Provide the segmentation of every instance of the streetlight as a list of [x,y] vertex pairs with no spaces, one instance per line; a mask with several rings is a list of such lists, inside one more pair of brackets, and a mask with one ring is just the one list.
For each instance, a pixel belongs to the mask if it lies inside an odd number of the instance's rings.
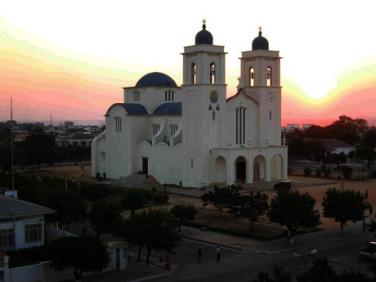
[[305,245],[301,251],[302,252],[296,252],[292,254],[296,257],[302,257],[303,259],[303,266],[305,271],[307,261],[307,257],[309,256],[313,256],[317,254],[318,252],[318,250],[316,249],[314,249],[310,251],[309,252],[306,246]]

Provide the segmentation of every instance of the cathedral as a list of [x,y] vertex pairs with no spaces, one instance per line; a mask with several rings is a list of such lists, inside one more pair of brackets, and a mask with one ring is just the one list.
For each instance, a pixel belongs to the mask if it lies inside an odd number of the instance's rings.
[[213,36],[207,29],[204,21],[201,31],[196,34],[194,45],[184,47],[183,58],[183,84],[179,87],[170,76],[159,72],[151,72],[140,78],[134,86],[124,88],[124,102],[111,105],[105,115],[106,130],[92,141],[92,176],[116,179],[134,174],[152,175],[160,184],[174,184],[186,187],[201,187],[215,184],[220,185],[243,184],[263,181],[267,182],[287,179],[287,147],[281,135],[281,102],[280,57],[278,51],[269,50],[269,42],[262,34],[261,28],[252,43],[252,50],[242,52],[240,60],[240,75],[236,93],[227,99],[225,73],[225,53],[224,46],[213,44]]

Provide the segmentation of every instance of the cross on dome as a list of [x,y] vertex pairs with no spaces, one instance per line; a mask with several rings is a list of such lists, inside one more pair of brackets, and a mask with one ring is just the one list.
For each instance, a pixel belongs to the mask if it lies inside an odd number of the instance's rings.
[[203,26],[202,24],[203,29],[206,29],[206,20],[204,19],[202,20]]

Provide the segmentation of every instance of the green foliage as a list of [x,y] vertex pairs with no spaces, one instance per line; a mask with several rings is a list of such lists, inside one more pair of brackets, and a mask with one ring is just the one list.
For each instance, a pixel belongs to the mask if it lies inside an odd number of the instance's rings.
[[47,245],[47,253],[48,257],[51,261],[51,266],[59,270],[67,269],[71,267],[74,268],[74,274],[76,279],[81,279],[83,274],[83,273],[100,271],[106,267],[109,261],[107,250],[100,240],[90,237],[62,237],[62,238],[52,241]]
[[133,189],[125,192],[123,197],[122,204],[123,208],[127,209],[125,210],[130,210],[132,215],[134,215],[135,211],[139,209],[141,209],[145,207],[148,201],[150,201],[152,194],[150,191],[138,189]]
[[82,198],[83,198],[88,201],[92,201],[92,202],[106,198],[110,195],[110,191],[108,187],[106,185],[87,182],[80,182],[79,185],[79,192]]
[[249,221],[251,229],[252,230],[253,230],[254,222],[258,221],[258,217],[263,215],[267,212],[269,208],[268,201],[268,197],[267,195],[263,193],[258,192],[256,193],[250,193],[250,195],[244,195],[240,196],[239,203],[240,201],[240,215],[246,217]]
[[38,264],[39,262],[47,260],[47,254],[46,256],[45,246],[37,246],[39,247],[34,247],[28,248],[9,251],[8,250],[7,254],[9,257],[9,267],[12,268],[27,265],[34,264]]
[[90,222],[94,229],[97,233],[97,238],[99,238],[101,233],[107,233],[118,234],[118,231],[122,223],[122,218],[119,207],[115,204],[106,200],[100,200],[93,203],[92,207],[89,213],[89,218]]
[[225,188],[220,188],[216,187],[215,186],[214,191],[210,191],[206,193],[201,196],[201,200],[205,203],[203,204],[206,205],[209,203],[213,205],[221,211],[222,209],[227,208],[233,208],[231,207],[236,206],[239,204],[240,194],[239,192],[240,188],[236,186],[229,186]]
[[304,170],[304,175],[306,176],[310,176],[312,171],[313,170],[309,167],[305,167]]
[[351,221],[355,222],[363,219],[364,215],[364,211],[371,208],[370,204],[366,200],[366,195],[352,190],[338,190],[335,188],[331,188],[326,191],[322,204],[323,208],[323,217],[333,218],[335,221],[340,223],[341,230],[343,229],[344,225],[347,221]]
[[139,254],[141,248],[145,247],[147,251],[146,264],[148,265],[150,261],[150,256],[152,251],[164,251],[172,253],[180,238],[180,237],[176,231],[177,224],[173,216],[166,210],[150,210],[137,213],[126,220],[122,229],[122,235],[129,244],[139,246]]
[[68,224],[72,222],[85,220],[86,216],[86,205],[82,198],[78,194],[74,192],[57,189],[47,193],[45,203],[44,205],[50,208],[55,210],[55,213],[48,216],[47,219],[52,222],[57,222],[61,224]]
[[320,167],[319,167],[315,169],[315,176],[320,177],[322,172],[322,171]]
[[311,267],[306,271],[302,274],[297,276],[296,279],[297,282],[318,282],[316,281],[325,282],[330,282],[335,281],[336,276],[336,272],[334,270],[332,266],[330,266],[328,260],[325,258],[321,258],[314,260]]
[[278,194],[272,198],[269,212],[268,213],[271,222],[275,222],[287,227],[289,234],[290,239],[294,235],[299,228],[303,227],[308,228],[312,228],[320,224],[320,215],[318,211],[314,209],[315,203],[315,199],[311,197],[308,193],[301,194],[297,191],[292,192],[278,192]]
[[194,219],[198,212],[196,208],[191,204],[190,205],[186,204],[177,204],[172,207],[170,211],[173,216],[177,219],[178,223],[179,231],[181,230],[181,225],[186,223]]
[[353,168],[345,165],[344,166],[340,166],[340,170],[342,173],[345,179],[351,179]]
[[167,193],[161,192],[153,192],[152,196],[152,200],[155,205],[160,205],[167,204],[169,199],[169,197]]
[[276,266],[275,266],[273,270],[273,271],[272,275],[266,272],[260,272],[257,277],[256,279],[252,280],[252,282],[293,282],[293,276],[289,273],[284,271],[283,268]]

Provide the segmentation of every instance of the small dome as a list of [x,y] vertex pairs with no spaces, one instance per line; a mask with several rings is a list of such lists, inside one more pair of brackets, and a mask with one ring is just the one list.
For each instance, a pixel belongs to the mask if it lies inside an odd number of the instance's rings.
[[262,33],[261,28],[260,28],[258,37],[255,38],[252,43],[252,50],[269,50],[269,45],[268,41],[264,36],[263,38]]
[[157,72],[152,72],[145,75],[139,79],[135,86],[136,87],[138,88],[143,87],[177,87],[177,85],[173,79],[169,76],[163,73]]
[[197,33],[195,39],[195,45],[205,44],[212,45],[213,45],[213,37],[211,33],[210,32],[206,30],[206,23],[204,19],[203,21],[202,30]]

